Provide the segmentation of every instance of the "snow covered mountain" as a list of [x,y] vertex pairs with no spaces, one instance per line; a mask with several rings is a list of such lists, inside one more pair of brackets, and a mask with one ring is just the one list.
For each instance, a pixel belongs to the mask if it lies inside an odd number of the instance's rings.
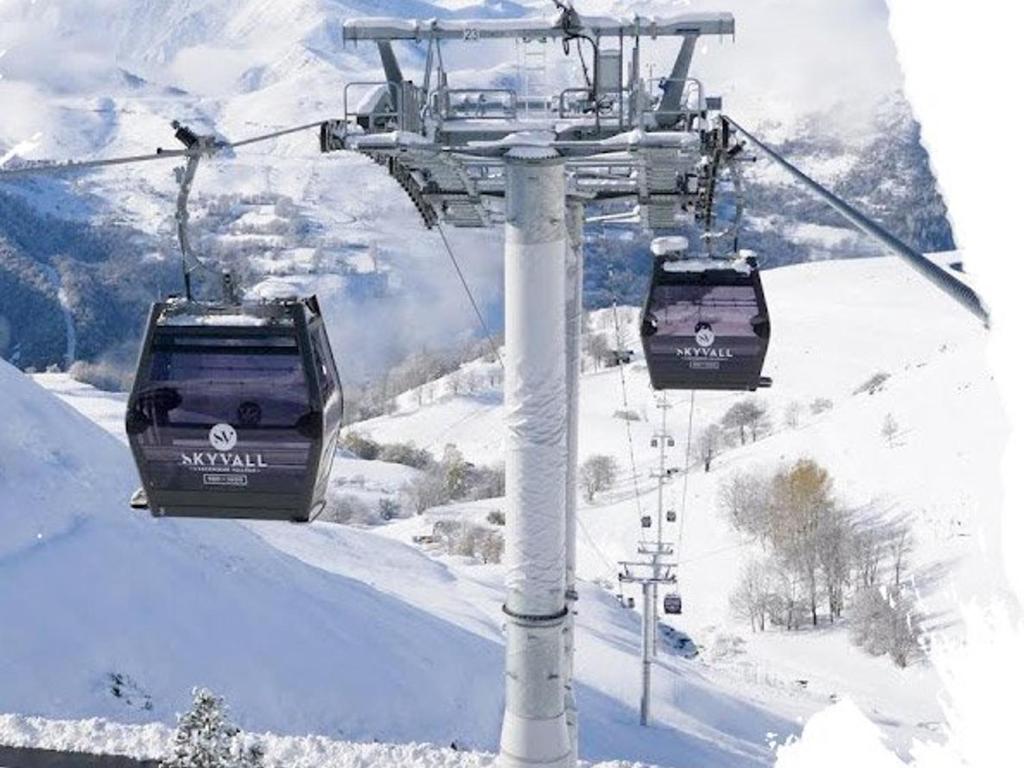
[[[0,9],[0,158],[23,159],[85,158],[147,152],[174,144],[168,124],[173,118],[232,139],[341,114],[344,82],[379,78],[377,55],[372,46],[341,46],[342,19],[357,15],[438,16],[509,16],[552,11],[549,1],[303,0],[269,3],[264,0],[121,2],[109,0],[9,0]],[[351,385],[373,378],[413,350],[445,346],[476,331],[471,311],[452,297],[460,290],[436,235],[422,231],[401,191],[364,158],[320,155],[310,133],[239,151],[234,159],[203,165],[194,193],[193,222],[203,251],[238,267],[250,286],[268,278],[320,291],[336,343],[346,352],[345,378]],[[928,251],[954,247],[911,113],[898,97],[899,79],[881,0],[791,4],[782,14],[775,3],[760,0],[735,5],[739,34],[735,42],[702,44],[694,69],[744,123],[763,128],[812,174],[821,176]],[[158,162],[65,178],[0,182],[0,356],[22,368],[69,364],[68,356],[105,361],[122,371],[129,366],[147,301],[180,288],[172,221],[175,188],[169,166]],[[745,245],[760,251],[767,265],[878,252],[767,167],[754,172]],[[588,234],[587,303],[590,308],[637,301],[650,268],[644,237],[595,229]],[[493,326],[500,326],[500,256],[494,233],[459,232],[452,235],[471,283]],[[591,13],[630,14],[632,6],[618,0],[591,0],[580,7]],[[452,51],[453,77],[479,77],[471,55]],[[645,3],[645,14],[677,13],[679,2]],[[398,52],[409,69],[421,63],[422,52],[411,46]],[[727,7],[711,0],[695,0],[685,5],[697,11]],[[664,65],[674,52],[659,46],[652,59]],[[496,70],[487,76],[514,78],[514,72]],[[362,329],[376,329],[371,343]]]

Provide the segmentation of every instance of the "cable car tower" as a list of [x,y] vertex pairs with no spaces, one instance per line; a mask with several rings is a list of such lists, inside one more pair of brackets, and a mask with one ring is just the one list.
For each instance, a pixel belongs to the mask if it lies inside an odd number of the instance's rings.
[[[490,227],[504,223],[506,369],[507,601],[506,700],[499,764],[504,768],[576,765],[576,716],[572,682],[578,393],[584,206],[604,206],[606,215],[635,219],[645,230],[677,236],[684,223],[703,227],[701,250],[708,259],[735,259],[742,198],[739,165],[746,152],[735,125],[690,70],[699,37],[734,35],[735,23],[730,13],[685,14],[670,18],[585,16],[558,0],[556,15],[515,20],[355,19],[343,23],[344,41],[376,45],[385,78],[376,82],[348,82],[343,91],[343,116],[320,125],[321,151],[358,151],[382,165],[408,195],[426,227]],[[537,45],[554,42],[580,61],[584,80],[543,98],[534,93],[535,79],[524,89],[470,86],[450,80],[442,49],[453,42],[480,47],[479,60],[494,60],[494,47],[511,41],[532,54],[518,69],[532,77]],[[804,177],[799,180],[863,230],[882,241],[973,312],[985,316],[980,300],[966,286]],[[641,76],[641,47],[655,38],[673,38],[680,43],[672,69],[654,87]],[[425,54],[422,76],[416,81],[404,75],[394,45],[414,44]],[[715,203],[730,186],[736,196],[731,220],[723,220]],[[652,553],[653,579],[670,578],[660,552]],[[740,382],[745,389],[761,385],[754,371]]]
[[[572,605],[575,598],[575,476],[584,206],[631,206],[645,229],[673,233],[702,215],[714,194],[714,178],[702,158],[722,154],[730,135],[716,120],[720,105],[689,72],[697,41],[705,35],[733,35],[732,14],[688,14],[669,19],[587,17],[558,2],[558,13],[548,18],[470,21],[385,19],[353,19],[343,25],[345,41],[377,45],[385,78],[378,82],[349,83],[343,92],[344,116],[321,127],[321,150],[356,150],[381,164],[411,199],[426,227],[505,227],[506,428],[508,505],[506,706],[500,756],[502,768],[576,765],[576,716],[572,685],[573,628]],[[492,44],[511,40],[523,47],[555,42],[581,61],[584,81],[540,99],[512,88],[470,88],[451,81],[444,65],[443,45],[454,41],[493,50]],[[680,42],[674,66],[655,97],[641,73],[641,46],[654,38],[674,38]],[[393,46],[404,41],[426,49],[423,77],[415,82],[402,72]],[[706,247],[720,247],[709,226]]]

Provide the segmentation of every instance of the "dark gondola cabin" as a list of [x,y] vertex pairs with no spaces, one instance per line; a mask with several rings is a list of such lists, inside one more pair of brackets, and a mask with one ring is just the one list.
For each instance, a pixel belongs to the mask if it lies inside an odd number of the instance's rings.
[[681,597],[675,593],[670,593],[665,596],[663,605],[665,613],[671,615],[677,615],[681,614],[682,603],[681,602]]
[[126,431],[146,495],[143,501],[154,516],[309,521],[323,510],[329,474],[341,424],[343,403],[341,386],[318,303],[313,297],[228,306],[173,300],[153,306],[126,415]]
[[770,380],[761,376],[770,336],[770,320],[756,261],[753,257],[730,259],[685,258],[681,251],[656,255],[649,294],[642,319],[641,336],[652,386],[656,390],[751,390],[770,385]]

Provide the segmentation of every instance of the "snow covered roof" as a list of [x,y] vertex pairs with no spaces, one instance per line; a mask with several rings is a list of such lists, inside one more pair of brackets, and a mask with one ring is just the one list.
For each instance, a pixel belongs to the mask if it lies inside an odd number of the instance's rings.
[[746,260],[742,258],[729,260],[702,258],[690,258],[664,262],[662,267],[665,272],[678,273],[691,273],[728,270],[742,274],[748,274],[752,273],[752,268]]
[[663,256],[672,253],[679,253],[685,251],[688,247],[688,242],[686,238],[681,236],[666,236],[653,239],[651,243],[651,251],[656,256]]

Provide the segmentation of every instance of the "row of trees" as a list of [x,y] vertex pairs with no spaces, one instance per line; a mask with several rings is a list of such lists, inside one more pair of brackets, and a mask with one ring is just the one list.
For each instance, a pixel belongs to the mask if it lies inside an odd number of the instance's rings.
[[[765,404],[757,398],[751,397],[734,403],[718,422],[710,424],[699,432],[696,442],[697,450],[705,472],[710,472],[713,460],[726,449],[755,442],[771,432],[773,424]],[[832,409],[833,404],[830,399],[818,397],[805,406],[795,400],[788,404],[784,412],[784,425],[791,429],[799,427],[806,409],[813,415],[818,415]]]
[[771,431],[772,423],[765,405],[758,398],[749,397],[734,403],[726,412],[719,421],[706,426],[697,436],[697,447],[705,472],[709,472],[715,457],[725,450],[738,444],[743,445],[757,440]]
[[448,554],[469,557],[485,564],[500,563],[504,553],[504,537],[501,531],[494,527],[485,526],[462,520],[447,519],[435,522],[432,532],[434,538]]
[[[505,489],[504,465],[479,466],[469,462],[454,444],[447,444],[439,461],[430,452],[411,443],[380,443],[358,432],[350,431],[343,436],[340,445],[362,459],[383,461],[409,466],[422,472],[403,487],[401,507],[397,513],[392,503],[381,503],[380,518],[387,519],[399,516],[401,508],[420,515],[431,507],[441,506],[456,501],[476,500],[503,496]],[[336,519],[340,522],[359,522],[365,509],[360,508],[358,499],[346,495],[333,500],[327,519]]]
[[[346,423],[354,423],[394,412],[397,408],[396,398],[402,393],[411,392],[419,406],[446,395],[473,394],[486,388],[493,389],[503,385],[501,370],[482,372],[460,370],[464,363],[481,358],[488,362],[497,362],[489,341],[475,339],[455,349],[447,351],[421,349],[412,353],[399,363],[382,373],[376,380],[362,386],[346,387]],[[444,378],[444,383],[437,381]]]
[[[747,561],[739,583],[729,601],[734,612],[749,620],[753,631],[763,631],[770,625],[796,630],[807,620],[816,627],[826,613],[831,623],[842,617],[852,597],[854,639],[872,652],[888,652],[898,664],[905,664],[917,639],[917,620],[904,593],[907,562],[913,547],[913,537],[906,519],[887,520],[869,510],[851,511],[838,503],[830,473],[811,459],[802,459],[771,474],[739,473],[726,480],[720,488],[720,506],[734,528],[761,543],[763,556]],[[901,633],[894,630],[897,625],[907,629]]]

